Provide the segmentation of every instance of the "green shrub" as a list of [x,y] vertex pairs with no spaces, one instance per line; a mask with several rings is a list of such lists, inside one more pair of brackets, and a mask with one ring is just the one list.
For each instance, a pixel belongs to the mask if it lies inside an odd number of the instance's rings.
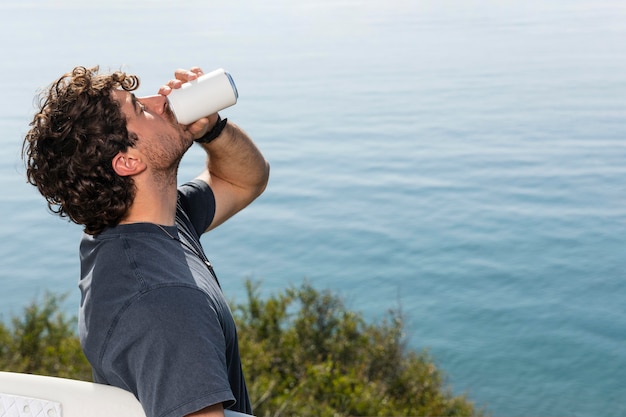
[[[465,396],[454,396],[444,384],[444,375],[434,365],[427,352],[417,352],[406,348],[403,339],[402,317],[393,311],[378,324],[368,324],[360,314],[347,310],[340,299],[329,292],[318,292],[306,282],[299,288],[293,287],[263,300],[258,296],[258,285],[247,281],[246,286],[248,294],[247,302],[234,307],[233,312],[238,325],[241,355],[255,412],[258,417],[296,416],[301,417],[372,416],[465,416],[482,415]],[[25,309],[23,318],[14,317],[9,327],[0,323],[0,370],[91,380],[91,368],[83,354],[75,331],[77,318],[68,319],[58,306],[64,297],[46,294],[42,302],[34,302]]]
[[59,304],[65,297],[58,296],[46,293],[42,302],[35,301],[25,308],[23,317],[13,317],[12,324],[10,328],[0,323],[0,370],[25,373],[55,376],[85,380],[91,380],[91,368],[83,353],[75,331],[76,325],[76,318],[69,319],[59,310]]
[[368,324],[361,315],[347,310],[340,299],[329,292],[319,292],[306,283],[299,288],[292,287],[263,301],[258,295],[258,286],[247,281],[248,301],[235,308],[234,313],[238,324],[241,354],[255,413],[258,417],[281,416],[318,416],[465,416],[482,415],[465,396],[454,396],[444,384],[444,376],[434,365],[427,352],[417,352],[407,349],[404,343],[402,317],[392,310],[381,324]]

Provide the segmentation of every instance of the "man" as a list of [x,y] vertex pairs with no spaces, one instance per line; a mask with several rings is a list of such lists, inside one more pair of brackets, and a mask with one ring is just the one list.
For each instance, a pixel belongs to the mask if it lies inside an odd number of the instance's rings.
[[[51,85],[25,139],[23,148],[29,182],[38,187],[52,211],[84,226],[85,233],[80,246],[81,263],[79,332],[83,349],[93,368],[95,381],[120,387],[135,393],[148,417],[221,416],[226,408],[248,414],[252,413],[240,362],[235,325],[214,272],[200,245],[200,235],[218,226],[250,203],[265,190],[269,174],[269,166],[253,142],[240,128],[215,114],[186,126],[177,124],[165,97],[174,89],[203,74],[201,69],[177,70],[173,79],[159,89],[158,95],[138,98],[132,93],[139,85],[138,77],[119,72],[103,75],[95,68],[78,67]],[[195,140],[207,153],[205,170],[192,181],[177,188],[178,163]]]

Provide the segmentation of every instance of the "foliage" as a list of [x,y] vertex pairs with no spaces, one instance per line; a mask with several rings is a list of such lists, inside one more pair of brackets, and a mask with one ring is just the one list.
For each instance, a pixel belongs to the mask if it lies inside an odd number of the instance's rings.
[[404,344],[402,319],[398,313],[391,311],[381,324],[367,324],[361,315],[347,310],[340,299],[328,292],[319,292],[306,283],[299,288],[291,287],[284,292],[262,301],[258,295],[258,285],[247,282],[248,299],[247,304],[238,305],[234,312],[238,323],[241,354],[255,413],[258,417],[299,416],[333,417],[338,416],[459,416],[482,415],[465,396],[455,396],[444,385],[444,376],[435,366],[427,353],[408,350]]
[[[238,324],[241,355],[255,414],[259,417],[302,416],[330,417],[343,416],[459,416],[482,415],[465,396],[454,396],[444,384],[444,376],[435,366],[427,353],[408,350],[404,344],[402,317],[393,311],[380,324],[368,324],[361,315],[347,310],[340,299],[328,292],[318,292],[307,283],[298,288],[292,287],[283,292],[263,300],[258,296],[258,285],[247,281],[248,300],[232,309]],[[69,319],[58,309],[63,297],[46,294],[42,302],[34,302],[25,309],[23,318],[14,317],[10,328],[0,323],[0,370],[91,380],[91,369],[83,354],[75,332],[76,318]]]
[[34,301],[24,309],[24,317],[12,317],[12,327],[8,328],[0,322],[0,370],[25,373],[55,376],[86,380],[91,380],[91,368],[82,351],[78,338],[75,333],[76,319],[69,319],[59,310],[59,305],[65,297],[53,295],[48,292],[41,303]]

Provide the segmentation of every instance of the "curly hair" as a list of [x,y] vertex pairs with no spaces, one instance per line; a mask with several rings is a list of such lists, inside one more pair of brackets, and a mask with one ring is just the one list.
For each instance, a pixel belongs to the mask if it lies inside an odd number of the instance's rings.
[[137,137],[126,129],[126,121],[120,106],[113,98],[112,90],[120,88],[127,91],[137,90],[139,83],[138,77],[118,71],[107,75],[98,75],[98,68],[75,67],[73,71],[64,75],[40,95],[39,110],[30,124],[31,128],[25,138],[22,151],[27,170],[27,181],[38,188],[47,201],[50,211],[83,226],[86,233],[94,235],[101,233],[105,228],[118,224],[127,212],[135,196],[135,188],[132,178],[117,175],[112,166],[112,160],[117,153],[126,150],[135,144]]

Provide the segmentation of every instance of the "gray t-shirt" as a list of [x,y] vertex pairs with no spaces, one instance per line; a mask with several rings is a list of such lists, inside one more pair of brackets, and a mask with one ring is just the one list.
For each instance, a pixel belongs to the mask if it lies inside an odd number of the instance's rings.
[[215,210],[214,196],[208,185],[200,180],[179,187],[176,226],[162,226],[169,234],[185,243],[173,239],[157,225],[149,223],[124,224],[108,229],[96,236],[84,235],[80,245],[81,277],[79,285],[82,297],[79,315],[79,334],[84,351],[93,368],[95,381],[119,387],[132,392],[140,401],[148,417],[179,417],[217,403],[236,411],[252,414],[240,360],[235,323],[218,283],[205,263],[199,237],[212,221]]

